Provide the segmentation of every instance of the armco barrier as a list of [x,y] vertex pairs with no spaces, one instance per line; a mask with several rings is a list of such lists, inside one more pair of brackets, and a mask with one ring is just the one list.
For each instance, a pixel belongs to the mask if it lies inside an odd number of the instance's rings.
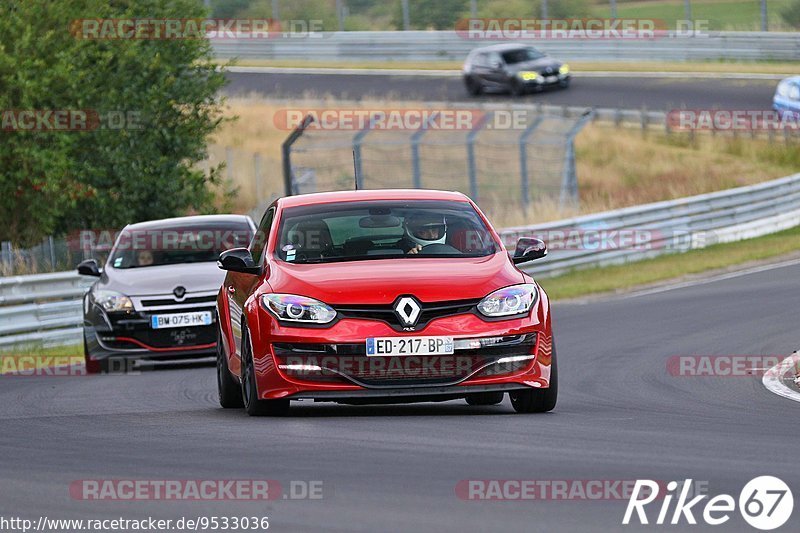
[[[636,242],[623,244],[611,241],[611,246],[579,246],[568,249],[553,247],[546,258],[526,266],[525,270],[540,278],[550,277],[573,269],[631,262],[659,255],[704,247],[717,242],[730,242],[763,235],[800,225],[800,173],[792,176],[754,185],[690,197],[632,207],[548,223],[504,229],[499,233],[510,250],[518,237],[577,233],[585,237],[593,232],[621,230],[637,230],[647,238]],[[0,348],[24,344],[47,346],[79,343],[81,339],[82,309],[81,298],[93,280],[71,272],[0,278]]]
[[[468,39],[453,31],[348,31],[318,33],[307,36],[281,39],[241,38],[210,39],[215,53],[221,59],[236,58],[246,60],[368,61],[462,61],[473,48],[505,41],[496,41]],[[568,61],[661,61],[772,60],[796,61],[800,54],[800,32],[711,32],[694,35],[680,35],[670,32],[665,35],[650,39],[544,39],[519,41],[535,46],[560,59]]]

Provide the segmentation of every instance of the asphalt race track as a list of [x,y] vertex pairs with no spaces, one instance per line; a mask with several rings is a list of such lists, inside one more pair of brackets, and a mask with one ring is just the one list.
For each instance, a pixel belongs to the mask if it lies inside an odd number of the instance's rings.
[[[652,526],[620,526],[626,501],[465,501],[456,496],[456,483],[469,479],[620,480],[643,478],[666,481],[690,478],[707,482],[710,495],[732,494],[736,500],[745,483],[758,475],[776,475],[794,487],[796,503],[800,466],[792,446],[799,441],[798,404],[767,392],[756,377],[675,377],[666,372],[666,360],[671,355],[788,354],[800,347],[797,319],[800,265],[794,265],[655,294],[553,306],[561,377],[559,404],[552,414],[514,415],[508,400],[496,407],[470,407],[461,401],[407,406],[352,407],[329,404],[298,404],[289,419],[249,418],[241,411],[224,411],[216,405],[215,372],[211,367],[148,371],[128,376],[70,377],[0,377],[1,516],[68,518],[170,518],[208,516],[270,516],[270,531],[293,531],[538,531],[655,530]],[[77,479],[273,479],[287,487],[290,481],[323,481],[322,500],[279,499],[271,502],[85,501],[70,498],[69,485]],[[718,531],[753,531],[736,511]],[[668,530],[689,530],[685,522]],[[654,520],[659,507],[651,507],[649,517]]]
[[[767,80],[679,79],[667,78],[581,78],[578,72],[569,90],[549,90],[543,93],[528,95],[522,99],[528,102],[561,105],[658,110],[666,111],[679,108],[705,109],[714,108],[745,110],[770,110],[776,82]],[[279,98],[314,97],[334,97],[339,99],[390,98],[401,100],[442,101],[513,101],[506,95],[491,95],[474,98],[468,96],[460,79],[456,77],[333,74],[261,73],[227,72],[230,82],[225,91],[230,96],[257,95]]]

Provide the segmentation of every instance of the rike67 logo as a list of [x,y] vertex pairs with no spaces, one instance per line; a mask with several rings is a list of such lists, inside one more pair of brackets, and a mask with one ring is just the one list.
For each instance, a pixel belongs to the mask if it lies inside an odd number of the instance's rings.
[[[740,492],[737,502],[732,495],[722,494],[712,497],[701,504],[709,495],[704,494],[695,496],[690,499],[690,489],[693,481],[689,479],[682,483],[671,481],[666,485],[666,494],[660,494],[658,482],[651,480],[637,480],[627,506],[622,524],[626,525],[638,523],[644,525],[652,523],[659,525],[696,524],[699,516],[707,525],[722,525],[729,521],[737,508],[743,519],[751,526],[760,530],[773,530],[785,524],[791,516],[793,509],[793,495],[787,484],[777,477],[769,476],[760,476],[749,481]],[[649,516],[645,507],[661,498],[661,504],[654,522],[652,508]]]

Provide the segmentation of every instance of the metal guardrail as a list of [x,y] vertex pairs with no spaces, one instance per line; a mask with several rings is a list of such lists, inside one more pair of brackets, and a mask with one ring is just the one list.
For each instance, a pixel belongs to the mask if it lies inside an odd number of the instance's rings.
[[57,273],[0,278],[0,347],[9,347],[32,344],[47,347],[80,343],[82,331],[82,296],[96,278],[81,276],[74,272]]
[[632,207],[543,224],[503,229],[501,235],[507,247],[512,247],[517,238],[525,236],[539,237],[549,242],[550,253],[547,258],[527,266],[525,270],[540,278],[553,276],[575,269],[625,263],[653,257],[664,254],[703,248],[713,244],[755,237],[783,230],[800,224],[800,174],[759,184],[706,194]]
[[[469,39],[454,31],[349,31],[345,32],[324,32],[301,37],[269,39],[259,38],[238,38],[210,39],[215,52],[220,59],[238,58],[248,60],[265,59],[290,60],[339,61],[420,61],[464,60],[471,49],[504,41]],[[620,61],[643,60],[687,61],[692,60],[714,61],[719,60],[774,60],[795,61],[800,55],[800,32],[710,32],[693,36],[669,33],[650,39],[535,39],[520,41],[540,48],[561,59],[569,61]]]
[[[740,188],[632,207],[548,223],[503,229],[500,233],[507,247],[512,249],[517,238],[524,236],[542,237],[549,241],[550,253],[546,258],[525,268],[540,279],[575,269],[631,262],[661,255],[705,247],[713,243],[729,242],[760,236],[800,225],[800,173],[789,177]],[[0,278],[0,348],[33,343],[43,347],[79,343],[81,338],[82,312],[81,297],[94,280],[72,272]],[[635,232],[637,238],[624,243],[612,237],[604,241],[604,233]],[[561,246],[577,235],[578,246]]]

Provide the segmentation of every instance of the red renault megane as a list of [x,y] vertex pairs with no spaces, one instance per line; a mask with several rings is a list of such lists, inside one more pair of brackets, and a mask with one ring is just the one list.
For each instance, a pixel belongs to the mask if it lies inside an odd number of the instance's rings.
[[510,255],[482,212],[470,199],[460,193],[423,190],[377,190],[310,194],[278,199],[269,207],[250,246],[221,253],[218,266],[228,272],[217,299],[218,322],[217,367],[220,404],[225,408],[244,407],[250,415],[281,415],[288,411],[291,400],[331,401],[347,404],[391,403],[464,399],[471,405],[500,404],[506,391],[516,412],[543,412],[553,410],[557,396],[557,375],[548,296],[534,280],[514,266],[546,255],[546,248],[541,240],[522,238]]

